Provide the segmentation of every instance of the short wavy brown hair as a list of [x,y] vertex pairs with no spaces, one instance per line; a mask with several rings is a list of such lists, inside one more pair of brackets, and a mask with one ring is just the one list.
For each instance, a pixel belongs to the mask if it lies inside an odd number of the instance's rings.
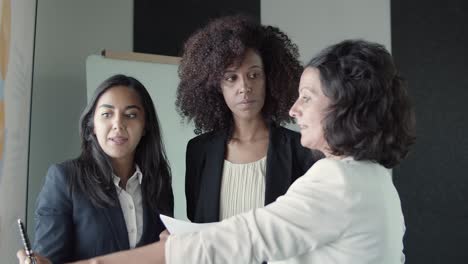
[[287,35],[277,28],[272,26],[263,26],[249,17],[240,15],[217,18],[193,34],[185,43],[183,56],[178,70],[180,81],[177,92],[176,106],[177,110],[184,120],[194,122],[196,134],[223,129],[231,130],[233,122],[232,113],[226,104],[221,91],[221,81],[225,69],[243,57],[247,49],[252,49],[260,55],[264,66],[266,86],[265,104],[262,113],[266,121],[280,124],[292,121],[287,113],[297,97],[297,89],[303,68],[298,59],[299,55],[297,46],[291,41]]
[[334,155],[342,156],[352,156],[357,160],[369,160],[374,161],[388,168],[396,166],[408,153],[410,148],[415,142],[415,121],[414,112],[407,91],[406,83],[395,67],[392,57],[385,47],[379,44],[360,40],[345,40],[324,50],[309,62],[307,66],[319,69],[323,93],[329,98],[331,103],[323,121],[324,135],[329,146]]

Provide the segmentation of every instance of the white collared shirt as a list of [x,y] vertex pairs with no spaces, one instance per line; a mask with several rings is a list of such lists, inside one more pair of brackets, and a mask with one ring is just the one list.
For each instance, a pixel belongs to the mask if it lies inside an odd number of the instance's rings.
[[143,230],[143,208],[141,186],[143,176],[137,164],[136,169],[134,174],[128,179],[125,189],[123,189],[119,186],[120,178],[113,173],[113,179],[119,199],[125,221],[128,233],[129,243],[130,248],[134,248],[141,238]]

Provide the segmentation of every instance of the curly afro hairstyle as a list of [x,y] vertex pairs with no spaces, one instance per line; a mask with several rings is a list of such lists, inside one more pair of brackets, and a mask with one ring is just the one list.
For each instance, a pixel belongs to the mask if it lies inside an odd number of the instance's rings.
[[405,82],[398,72],[388,51],[380,44],[359,40],[346,40],[326,49],[310,61],[307,67],[312,67],[319,70],[323,92],[330,100],[330,105],[323,121],[324,135],[330,148],[334,155],[352,156],[357,160],[372,160],[388,168],[398,165],[401,160],[407,156],[411,145],[415,143],[415,123],[414,114],[407,91]]
[[247,16],[238,15],[219,18],[214,20],[193,34],[185,43],[183,56],[178,70],[180,81],[177,92],[176,106],[177,110],[184,120],[194,122],[196,134],[224,129],[231,131],[233,124],[232,114],[223,97],[221,89],[221,82],[225,69],[243,57],[247,49],[252,49],[259,54],[263,62],[266,82],[265,104],[262,110],[262,114],[266,121],[280,124],[292,121],[288,112],[297,97],[297,89],[301,73],[303,68],[298,59],[299,55],[297,46],[289,39],[287,35],[275,27],[262,25]]

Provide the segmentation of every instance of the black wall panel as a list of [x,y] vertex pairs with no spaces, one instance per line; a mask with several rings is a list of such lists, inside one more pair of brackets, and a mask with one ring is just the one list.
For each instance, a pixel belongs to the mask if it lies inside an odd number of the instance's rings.
[[173,56],[180,56],[182,51],[183,44],[188,37],[198,28],[206,24],[209,20],[220,16],[241,13],[251,15],[260,22],[260,0],[238,0],[234,1],[224,0],[169,0],[165,1],[145,0],[134,0],[134,52],[150,53]]
[[453,1],[391,0],[392,51],[397,64],[408,81],[410,93],[415,106],[417,121],[417,143],[409,158],[395,171],[395,183],[400,194],[407,227],[405,238],[405,251],[408,264],[431,263],[468,263],[468,84],[468,2],[463,0]]

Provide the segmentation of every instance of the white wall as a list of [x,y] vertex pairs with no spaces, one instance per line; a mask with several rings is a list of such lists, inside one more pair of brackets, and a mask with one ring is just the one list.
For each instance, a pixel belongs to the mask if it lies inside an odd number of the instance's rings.
[[349,38],[359,38],[380,43],[391,49],[390,0],[293,0],[289,1],[281,0],[261,0],[261,20],[263,24],[272,25],[277,26],[284,31],[299,47],[302,63],[307,63],[314,55],[327,46]]
[[35,201],[48,167],[53,163],[76,157],[80,150],[78,127],[79,116],[86,103],[86,87],[85,64],[87,56],[94,53],[99,53],[103,48],[118,51],[131,51],[133,35],[133,1],[123,0],[49,0],[37,2],[37,15],[33,84],[29,172],[28,211],[28,229],[33,238]]

